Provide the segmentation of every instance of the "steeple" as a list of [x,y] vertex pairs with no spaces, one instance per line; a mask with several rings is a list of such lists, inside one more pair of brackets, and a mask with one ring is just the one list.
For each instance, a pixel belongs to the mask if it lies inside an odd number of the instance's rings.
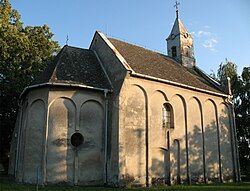
[[195,64],[194,52],[193,43],[193,39],[191,35],[187,30],[182,22],[179,18],[179,10],[178,5],[180,5],[180,4],[177,0],[175,4],[176,12],[176,18],[172,29],[170,34],[166,40],[167,40],[167,45],[168,55],[173,58],[181,64],[187,67],[193,67]]

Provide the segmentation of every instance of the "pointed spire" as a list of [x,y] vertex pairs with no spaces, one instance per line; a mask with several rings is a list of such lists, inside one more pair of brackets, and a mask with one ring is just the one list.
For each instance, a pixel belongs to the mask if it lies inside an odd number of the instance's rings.
[[185,66],[189,67],[193,67],[195,64],[193,41],[191,34],[190,35],[179,17],[179,7],[177,7],[181,4],[176,0],[175,3],[174,7],[176,8],[176,18],[173,26],[171,32],[166,40],[167,40],[167,51],[169,56],[174,58],[176,61]]

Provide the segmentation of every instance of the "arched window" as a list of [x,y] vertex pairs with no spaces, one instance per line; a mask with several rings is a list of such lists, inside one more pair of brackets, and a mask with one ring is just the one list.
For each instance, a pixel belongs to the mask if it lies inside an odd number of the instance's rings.
[[171,48],[172,52],[172,57],[175,57],[173,58],[177,57],[177,51],[176,46],[174,46]]
[[172,106],[168,103],[164,103],[166,104],[163,104],[163,110],[162,114],[163,124],[163,128],[174,128],[174,119]]

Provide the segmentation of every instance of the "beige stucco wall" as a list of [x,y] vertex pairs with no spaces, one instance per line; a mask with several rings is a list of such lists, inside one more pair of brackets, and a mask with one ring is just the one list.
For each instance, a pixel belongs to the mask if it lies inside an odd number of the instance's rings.
[[105,70],[113,88],[112,87],[113,92],[108,95],[108,118],[107,122],[108,130],[107,135],[108,133],[107,143],[108,147],[107,152],[107,183],[113,186],[118,185],[119,167],[119,157],[118,153],[119,147],[119,125],[120,127],[119,120],[119,110],[120,110],[119,106],[120,90],[122,86],[124,79],[128,72],[121,62],[119,58],[119,52],[110,44],[106,44],[109,42],[105,36],[98,32],[96,32],[91,44],[90,47],[91,50],[95,51],[96,55],[97,55],[101,65]]
[[[190,180],[192,182],[212,182],[220,181],[220,171],[222,181],[232,181],[234,174],[233,166],[236,162],[236,158],[233,149],[235,143],[232,140],[231,133],[233,130],[233,122],[230,114],[231,108],[225,104],[225,98],[195,91],[167,84],[134,77],[127,77],[122,87],[120,97],[119,126],[119,159],[120,181],[122,182],[145,185],[148,172],[148,183],[150,184],[156,180],[160,182],[168,181],[169,177],[172,183],[177,183],[179,176],[181,182],[186,182]],[[162,106],[167,102],[173,106],[174,122],[174,128],[166,129],[162,128]],[[166,133],[169,133],[169,141]]]
[[[14,138],[12,147],[17,156],[13,155],[11,166],[14,170],[11,171],[15,175],[17,182],[34,183],[38,182],[40,184],[53,183],[60,183],[84,185],[101,185],[104,181],[104,102],[104,97],[103,92],[84,89],[57,87],[43,88],[30,90],[28,94],[26,95],[21,108],[19,120],[16,131],[19,135]],[[70,141],[71,135],[76,132],[80,132],[84,136],[84,141],[82,145],[76,148],[72,146]]]

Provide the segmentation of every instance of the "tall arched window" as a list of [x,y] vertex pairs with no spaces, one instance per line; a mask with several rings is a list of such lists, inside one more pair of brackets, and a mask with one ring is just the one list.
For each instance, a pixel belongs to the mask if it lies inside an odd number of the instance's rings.
[[163,104],[163,111],[162,113],[163,117],[162,115],[163,123],[163,128],[174,128],[174,122],[173,118],[174,119],[172,106],[168,103],[164,103],[166,104]]

